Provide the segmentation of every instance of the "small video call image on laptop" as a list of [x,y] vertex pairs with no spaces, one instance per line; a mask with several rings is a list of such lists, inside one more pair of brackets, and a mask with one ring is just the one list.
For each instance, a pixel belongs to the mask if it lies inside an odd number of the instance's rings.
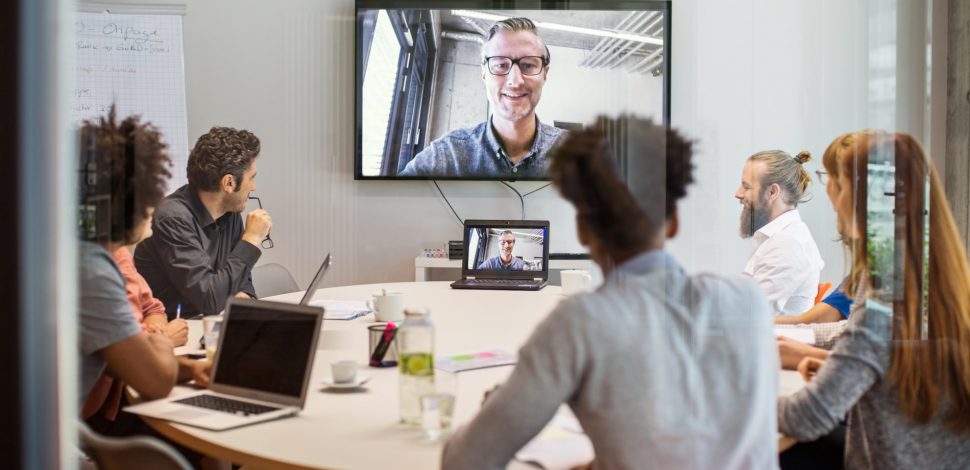
[[463,260],[462,279],[452,284],[452,288],[467,289],[491,289],[538,290],[545,286],[548,277],[549,221],[505,220],[467,220],[464,225],[464,240],[465,256]]
[[213,430],[223,430],[297,414],[304,406],[324,310],[317,307],[233,298],[227,307],[208,390],[176,395],[124,408],[128,412]]

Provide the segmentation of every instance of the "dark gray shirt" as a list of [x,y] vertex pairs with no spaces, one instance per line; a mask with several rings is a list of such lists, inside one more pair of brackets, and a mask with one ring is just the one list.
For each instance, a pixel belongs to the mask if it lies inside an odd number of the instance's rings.
[[887,378],[892,351],[892,309],[872,300],[866,300],[864,295],[854,300],[848,326],[837,342],[825,364],[814,378],[799,392],[778,400],[778,425],[780,432],[802,441],[813,440],[829,432],[848,414],[845,455],[845,469],[966,469],[970,463],[970,436],[957,434],[943,425],[943,417],[946,406],[927,424],[913,424],[901,411],[895,386]]
[[485,261],[479,265],[477,269],[482,270],[525,270],[525,265],[523,260],[514,256],[508,265],[503,265],[500,256],[495,256]]
[[90,242],[81,242],[79,246],[79,316],[78,320],[81,375],[80,382],[80,400],[82,404],[105,367],[105,363],[100,354],[101,350],[140,333],[141,329],[133,314],[132,307],[128,300],[124,279],[112,256],[100,245]]
[[251,270],[262,253],[259,248],[241,240],[244,228],[241,213],[229,212],[214,220],[199,198],[196,189],[186,184],[168,196],[156,209],[152,226],[153,235],[138,245],[134,255],[137,270],[147,281],[155,296],[163,302],[170,319],[174,318],[178,304],[182,306],[182,317],[204,314],[216,314],[223,310],[229,297],[241,291],[255,298],[251,275]]
[[528,156],[513,164],[497,138],[491,125],[491,119],[474,127],[455,130],[437,139],[415,156],[398,175],[403,176],[450,177],[472,176],[514,179],[547,177],[547,153],[566,135],[567,131],[540,122],[537,117],[537,132]]

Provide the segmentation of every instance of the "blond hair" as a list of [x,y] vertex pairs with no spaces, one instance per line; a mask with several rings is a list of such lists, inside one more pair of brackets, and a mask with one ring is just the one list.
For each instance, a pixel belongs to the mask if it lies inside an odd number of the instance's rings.
[[806,190],[811,180],[809,174],[803,169],[803,164],[811,160],[810,152],[805,151],[799,152],[794,158],[782,150],[769,150],[756,153],[748,158],[748,161],[764,163],[765,169],[761,177],[760,184],[762,188],[766,188],[774,184],[778,184],[782,190],[784,202],[795,206],[799,203],[807,201]]
[[497,34],[501,32],[504,33],[529,32],[537,36],[542,43],[545,51],[545,61],[547,65],[550,60],[550,53],[548,48],[542,40],[535,23],[530,19],[522,17],[513,17],[498,21],[492,25],[486,33],[481,48],[482,61],[485,62],[485,47],[490,40]]
[[[938,175],[918,142],[907,134],[869,130],[838,136],[826,150],[822,160],[826,170],[837,183],[841,174],[848,176],[852,186],[853,223],[858,227],[858,234],[867,234],[868,193],[867,174],[870,157],[891,152],[895,160],[895,180],[896,206],[905,212],[896,216],[906,221],[903,243],[903,297],[901,302],[895,302],[892,325],[893,343],[888,381],[895,386],[900,408],[909,419],[918,424],[928,423],[946,403],[949,408],[943,418],[944,424],[955,432],[970,435],[970,265]],[[853,258],[848,290],[853,293],[868,288],[869,272],[866,235],[853,239],[845,237]],[[922,296],[925,288],[927,295],[927,340],[922,340]],[[929,231],[925,232],[926,187],[929,183]],[[928,259],[924,259],[925,233],[933,239],[929,241]],[[928,287],[923,283],[928,262]]]

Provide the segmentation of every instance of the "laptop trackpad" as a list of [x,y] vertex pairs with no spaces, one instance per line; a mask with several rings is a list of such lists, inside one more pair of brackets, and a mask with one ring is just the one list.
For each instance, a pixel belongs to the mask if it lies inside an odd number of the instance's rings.
[[189,409],[180,409],[160,414],[162,418],[177,421],[187,421],[202,417],[211,416],[211,412]]

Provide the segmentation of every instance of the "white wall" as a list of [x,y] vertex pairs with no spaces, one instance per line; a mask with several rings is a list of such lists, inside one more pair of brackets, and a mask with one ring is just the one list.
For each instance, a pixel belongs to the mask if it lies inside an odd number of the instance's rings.
[[[300,285],[306,285],[324,254],[333,250],[336,262],[326,285],[406,280],[413,277],[413,259],[422,249],[461,239],[460,226],[430,182],[353,181],[354,18],[352,0],[271,2],[248,0],[186,0],[185,55],[190,142],[214,124],[250,128],[263,140],[263,156],[259,161],[258,193],[273,216],[276,248],[266,251],[260,262],[277,261],[290,267]],[[817,157],[837,134],[870,126],[868,95],[869,7],[887,2],[821,0],[780,2],[769,0],[723,2],[716,0],[677,0],[673,6],[672,123],[689,136],[698,139],[697,181],[682,209],[682,232],[669,247],[690,271],[740,272],[753,243],[737,239],[739,206],[733,197],[745,157],[756,151],[777,147],[793,153],[807,148]],[[512,218],[520,215],[517,197],[495,182],[444,182],[440,184],[462,218]],[[835,241],[834,218],[822,188],[813,185],[814,199],[801,207],[826,260],[825,281],[841,279],[843,251]],[[551,251],[578,251],[572,209],[549,188],[527,198],[527,217],[552,220]],[[626,90],[626,100],[638,100],[637,90]],[[536,188],[540,183],[519,183],[521,190]],[[813,160],[807,167],[813,171],[821,164]]]

